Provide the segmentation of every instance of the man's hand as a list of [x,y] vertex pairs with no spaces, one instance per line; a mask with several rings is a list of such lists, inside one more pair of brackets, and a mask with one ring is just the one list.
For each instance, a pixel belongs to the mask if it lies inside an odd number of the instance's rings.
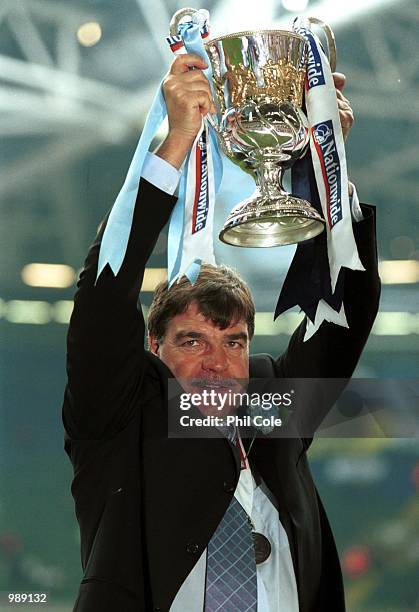
[[192,54],[184,54],[176,58],[172,64],[171,68],[163,83],[163,91],[168,112],[169,130],[168,136],[156,152],[157,155],[179,169],[192,145],[201,126],[202,118],[209,112],[214,113],[215,109],[208,80],[202,72],[207,66],[205,62],[197,56]]
[[346,82],[346,78],[344,74],[340,73],[333,73],[333,78],[335,86],[340,118],[344,140],[346,141],[354,122],[354,116],[353,111],[347,98],[342,93]]

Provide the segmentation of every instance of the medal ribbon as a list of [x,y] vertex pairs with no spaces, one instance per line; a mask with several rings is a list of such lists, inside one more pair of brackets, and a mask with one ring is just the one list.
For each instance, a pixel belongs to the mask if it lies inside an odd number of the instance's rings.
[[248,455],[245,450],[240,436],[241,435],[237,434],[236,443],[236,445],[239,451],[240,455],[241,469],[247,469],[249,468],[249,464],[247,456]]

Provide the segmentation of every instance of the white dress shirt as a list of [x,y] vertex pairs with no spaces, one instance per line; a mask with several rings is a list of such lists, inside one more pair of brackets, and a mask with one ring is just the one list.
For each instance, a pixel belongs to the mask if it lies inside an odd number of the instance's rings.
[[[240,477],[234,495],[251,519],[256,532],[260,533],[267,537],[271,545],[271,554],[263,563],[256,565],[257,583],[257,612],[299,612],[297,587],[291,553],[287,535],[279,519],[278,512],[272,501],[273,495],[263,481],[257,485],[249,467],[241,470]],[[204,612],[204,606],[207,554],[206,548],[179,590],[170,608],[170,612]]]

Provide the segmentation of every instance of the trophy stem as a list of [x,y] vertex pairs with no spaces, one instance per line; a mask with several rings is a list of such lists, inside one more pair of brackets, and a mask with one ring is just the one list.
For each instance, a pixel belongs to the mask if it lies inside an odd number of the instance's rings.
[[248,199],[238,205],[232,210],[226,223],[221,231],[219,236],[222,241],[233,246],[250,247],[267,247],[278,246],[296,243],[313,238],[324,230],[325,223],[320,214],[305,200],[295,197],[284,190],[282,183],[284,171],[283,161],[268,159],[260,162],[253,167],[253,174],[257,187],[255,193]]
[[286,197],[288,194],[284,189],[282,184],[285,168],[276,161],[264,161],[254,168],[255,176],[254,176],[257,187],[263,196],[269,200],[275,199],[279,197]]

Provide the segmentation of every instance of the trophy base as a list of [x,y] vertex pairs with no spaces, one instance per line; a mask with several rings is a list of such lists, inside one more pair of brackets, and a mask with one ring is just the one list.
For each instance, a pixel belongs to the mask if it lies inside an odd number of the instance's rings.
[[284,194],[271,199],[258,195],[237,205],[231,212],[224,226],[219,235],[221,241],[232,246],[247,247],[266,247],[283,246],[297,243],[308,240],[318,235],[324,230],[325,222],[318,212],[314,209],[308,201],[293,196],[288,194]]

